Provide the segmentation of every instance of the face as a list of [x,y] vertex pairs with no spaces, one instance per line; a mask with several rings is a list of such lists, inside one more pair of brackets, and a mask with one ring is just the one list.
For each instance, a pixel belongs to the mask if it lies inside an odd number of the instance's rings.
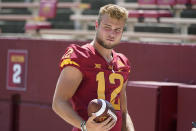
[[107,49],[111,49],[115,47],[115,46],[119,44],[120,41],[122,36],[123,30],[125,23],[123,20],[119,20],[109,17],[106,13],[105,15],[103,15],[99,26],[97,22],[96,25],[96,31],[97,29],[96,37],[96,41],[103,47]]

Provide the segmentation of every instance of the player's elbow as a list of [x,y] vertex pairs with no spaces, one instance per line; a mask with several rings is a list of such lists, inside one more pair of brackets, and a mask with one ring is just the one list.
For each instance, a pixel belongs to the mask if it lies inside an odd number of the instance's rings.
[[52,110],[55,112],[56,107],[55,102],[53,99],[52,106]]
[[57,112],[58,102],[57,98],[54,97],[52,103],[52,110],[55,112]]

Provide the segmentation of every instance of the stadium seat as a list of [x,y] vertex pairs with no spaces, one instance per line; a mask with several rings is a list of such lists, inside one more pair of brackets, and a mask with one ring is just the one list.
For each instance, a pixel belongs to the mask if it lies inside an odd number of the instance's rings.
[[175,5],[176,3],[176,1],[174,0],[157,0],[157,4],[160,5]]
[[25,21],[2,21],[4,22],[0,22],[0,26],[2,34],[3,33],[24,33],[24,31]]
[[100,10],[89,9],[87,9],[83,11],[82,14],[85,15],[98,15],[99,11]]
[[137,32],[144,32],[159,33],[174,33],[175,32],[175,28],[173,27],[159,27],[151,25],[152,26],[140,25],[135,25],[134,31]]
[[81,3],[90,3],[92,1],[90,0],[81,0]]
[[64,22],[60,21],[61,22],[53,21],[51,23],[53,29],[74,29],[74,22],[72,21],[68,21]]
[[74,23],[71,19],[70,21],[70,15],[74,14],[74,13],[71,9],[67,8],[63,8],[61,9],[57,9],[56,16],[53,18],[47,20],[50,22],[51,22],[52,28],[58,29],[62,28],[63,29],[74,29]]
[[125,2],[134,3],[138,2],[138,0],[125,0]]
[[196,34],[196,24],[194,24],[192,25],[188,28],[188,34]]
[[138,4],[153,4],[151,5],[156,4],[156,0],[138,0]]
[[166,10],[130,10],[128,16],[128,17],[132,18],[131,17],[139,18],[143,17],[144,18],[152,18],[167,17],[172,17],[172,13],[170,11]]
[[48,21],[55,22],[65,22],[66,20],[66,22],[71,20],[69,19],[70,15],[74,14],[74,13],[71,9],[67,8],[63,8],[61,9],[57,9],[56,16],[52,18],[49,18]]
[[182,5],[186,4],[190,4],[190,0],[176,0],[176,4],[184,4]]
[[26,31],[31,30],[36,30],[37,31],[41,29],[47,29],[51,28],[51,23],[47,22],[28,22],[27,24],[26,22],[25,29]]
[[142,10],[129,10],[128,15],[129,18],[135,17],[133,18],[139,18],[143,17],[144,11]]
[[74,0],[58,0],[58,2],[74,2]]
[[2,8],[0,12],[0,14],[14,14],[18,15],[19,14],[27,15],[30,14],[28,15],[32,14],[30,10],[26,8]]
[[146,10],[148,11],[144,11],[144,16],[143,14],[144,18],[148,17],[153,18],[168,17],[172,17],[172,13],[170,11],[166,10]]
[[[1,2],[26,2],[26,0],[1,0]],[[32,2],[34,0],[28,0],[28,2]]]
[[191,0],[191,4],[196,4],[196,0]]
[[180,16],[183,18],[196,18],[196,10],[191,9],[187,9],[182,11]]
[[95,10],[99,10],[100,8],[101,7],[107,4],[115,4],[115,0],[92,0],[90,1],[91,9]]

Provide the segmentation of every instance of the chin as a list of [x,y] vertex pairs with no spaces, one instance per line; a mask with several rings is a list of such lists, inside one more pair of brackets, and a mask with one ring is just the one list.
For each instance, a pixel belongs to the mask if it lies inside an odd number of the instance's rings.
[[111,44],[105,44],[105,48],[110,49],[112,49],[117,45],[119,44],[109,43]]

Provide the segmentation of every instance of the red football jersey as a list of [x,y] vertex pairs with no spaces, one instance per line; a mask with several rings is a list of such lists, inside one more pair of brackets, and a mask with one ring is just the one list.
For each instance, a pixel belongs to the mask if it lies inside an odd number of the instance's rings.
[[[73,107],[76,112],[85,120],[87,120],[88,119],[87,108],[89,102],[93,99],[104,99],[110,102],[113,106],[117,113],[118,120],[115,126],[112,130],[113,131],[121,131],[122,120],[122,116],[120,106],[120,92],[122,88],[125,81],[127,81],[130,70],[129,62],[127,58],[123,55],[112,50],[113,59],[109,64],[99,53],[91,44],[87,44],[82,46],[71,44],[66,50],[64,55],[61,60],[60,66],[61,70],[65,67],[68,66],[73,66],[81,71],[83,75],[83,79],[74,95],[73,94],[72,101]],[[75,128],[74,127],[73,131],[79,131],[79,129]]]

